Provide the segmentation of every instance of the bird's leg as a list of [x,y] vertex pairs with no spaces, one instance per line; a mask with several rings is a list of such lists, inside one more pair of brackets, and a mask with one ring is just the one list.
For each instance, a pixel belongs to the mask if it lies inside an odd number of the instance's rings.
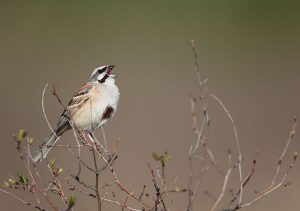
[[89,135],[90,135],[92,139],[94,144],[97,145],[99,145],[102,149],[103,147],[97,139],[94,133],[95,132],[90,132]]
[[86,135],[85,131],[81,130],[77,132],[79,133],[79,138],[80,139],[83,145],[85,145],[87,142]]
[[89,132],[88,135],[91,141],[94,143],[96,142],[95,139],[95,137],[93,133],[91,132]]
[[101,147],[96,140],[95,136],[94,136],[93,132],[89,132],[87,135],[89,139],[90,139],[93,145],[94,146],[95,146],[98,152],[102,153]]

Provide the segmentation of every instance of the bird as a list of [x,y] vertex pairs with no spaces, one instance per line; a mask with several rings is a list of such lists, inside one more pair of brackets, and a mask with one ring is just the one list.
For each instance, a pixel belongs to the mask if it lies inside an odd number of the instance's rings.
[[87,82],[73,95],[68,104],[60,116],[56,127],[48,137],[44,140],[32,161],[35,163],[44,160],[51,149],[65,132],[73,128],[83,133],[92,135],[94,130],[108,122],[113,116],[116,111],[120,94],[119,90],[116,84],[115,85],[116,76],[112,71],[116,65],[103,65],[94,69]]

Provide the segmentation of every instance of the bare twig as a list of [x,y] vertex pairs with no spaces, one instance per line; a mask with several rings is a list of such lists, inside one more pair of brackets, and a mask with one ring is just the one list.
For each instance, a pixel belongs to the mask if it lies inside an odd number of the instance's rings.
[[[255,159],[253,160],[251,169],[249,173],[245,178],[243,184],[243,188],[245,188],[245,187],[248,183],[252,177],[253,173],[254,175],[255,169],[255,168],[259,154],[259,151],[257,151]],[[238,197],[240,193],[240,189],[233,195],[233,199],[230,201],[229,205],[231,205],[235,202]]]
[[[296,152],[293,157],[293,161],[288,168],[280,182],[277,185],[276,182],[281,168],[282,162],[285,157],[286,153],[291,142],[295,135],[297,124],[297,118],[295,117],[293,121],[293,124],[291,130],[290,130],[288,139],[284,148],[283,151],[279,157],[276,170],[270,185],[266,188],[257,194],[257,196],[253,199],[248,202],[241,204],[237,204],[233,209],[228,208],[223,210],[228,211],[235,211],[248,206],[252,205],[256,202],[285,184],[286,179],[289,173],[294,166],[295,161],[296,162],[298,155]],[[247,183],[247,177],[245,181],[243,184]],[[250,172],[250,176],[251,178],[251,174]],[[255,162],[253,165],[254,166]]]
[[56,97],[61,106],[65,109],[66,109],[66,108],[61,99],[57,93],[55,86],[53,84],[52,88],[52,92],[51,90],[52,95]]
[[151,167],[149,163],[148,162],[148,166],[151,173],[152,179],[153,184],[156,192],[156,198],[154,207],[150,210],[153,210],[158,211],[159,204],[161,203],[163,207],[163,210],[166,211],[167,209],[161,194],[160,189],[158,186],[158,185],[155,179],[154,171]]
[[42,95],[42,109],[44,117],[47,123],[49,128],[50,128],[51,132],[55,134],[53,129],[48,119],[45,111],[44,100],[45,93],[48,86],[48,84],[47,82],[43,90]]
[[[296,159],[295,157],[294,160],[292,164],[291,163],[288,169],[284,175],[281,181],[276,185],[275,184],[271,186],[270,186],[260,193],[259,193],[257,197],[250,201],[239,206],[239,209],[242,208],[249,206],[253,204],[257,201],[264,197],[285,184],[286,179],[290,171],[294,166],[294,161],[295,163]],[[237,210],[236,208],[235,210]]]
[[231,156],[230,151],[228,155],[229,162],[229,166],[230,166],[224,178],[223,186],[220,194],[213,206],[212,205],[211,211],[215,211],[217,207],[221,201],[225,193],[228,181],[232,170],[231,163]]
[[[95,151],[99,157],[99,158],[105,162],[109,168],[111,173],[120,189],[125,192],[130,196],[143,205],[148,208],[150,208],[149,205],[148,205],[142,201],[139,197],[134,194],[134,192],[129,191],[129,189],[124,186],[118,178],[112,166],[108,161],[109,160],[105,159],[99,150],[99,148],[95,145],[91,145],[95,150]],[[95,143],[92,139],[92,137],[88,134],[87,136],[89,140],[93,143]]]
[[293,124],[291,130],[290,130],[288,139],[282,153],[279,158],[277,167],[272,181],[270,185],[265,189],[258,194],[254,199],[247,203],[242,204],[238,207],[243,208],[251,205],[257,201],[275,190],[285,184],[285,182],[289,172],[293,167],[298,155],[295,152],[293,159],[293,163],[291,163],[288,169],[281,180],[277,185],[275,185],[281,168],[282,160],[283,160],[285,156],[289,146],[294,137],[296,132],[297,122],[297,118],[295,117],[293,121]]
[[0,191],[8,195],[9,195],[18,201],[24,204],[37,209],[42,211],[46,211],[47,210],[43,208],[38,205],[35,205],[31,203],[25,201],[13,194],[7,191],[0,188]]
[[240,189],[239,200],[239,204],[243,203],[242,202],[243,190],[243,183],[242,166],[242,156],[239,139],[238,137],[237,128],[234,120],[230,113],[222,101],[215,95],[211,93],[210,96],[218,102],[225,112],[226,114],[229,118],[232,124],[234,132],[236,142],[238,153],[238,165],[240,181]]
[[118,201],[107,198],[106,195],[100,199],[104,200],[102,201],[105,201],[119,205],[122,209],[122,207],[124,208],[131,211],[144,211],[144,209],[140,210],[141,209],[136,209],[123,204],[124,203],[118,202]]
[[97,162],[95,153],[95,149],[94,148],[92,149],[93,159],[94,163],[96,172],[95,175],[95,190],[98,206],[98,211],[101,211],[101,200],[99,192],[99,174]]
[[203,131],[206,125],[209,131],[210,122],[209,118],[206,104],[205,100],[205,95],[208,90],[206,86],[207,79],[203,80],[203,82],[201,78],[197,52],[196,51],[195,44],[194,40],[191,40],[192,48],[194,56],[195,69],[197,76],[198,82],[202,92],[200,96],[200,100],[202,103],[203,117],[204,117],[200,128],[200,130],[198,126],[198,122],[196,117],[195,106],[196,99],[192,97],[190,101],[192,117],[193,129],[197,136],[197,139],[195,145],[191,145],[188,153],[189,165],[189,176],[187,188],[188,190],[188,206],[187,210],[192,211],[193,207],[193,203],[199,191],[200,184],[202,183],[205,173],[207,169],[207,150],[203,148],[200,153],[202,155],[200,161],[200,172],[197,178],[196,183],[194,190],[192,190],[192,184],[194,179],[193,172],[193,159],[197,157],[195,153],[199,150],[200,142],[202,142],[202,146],[206,145],[203,134]]

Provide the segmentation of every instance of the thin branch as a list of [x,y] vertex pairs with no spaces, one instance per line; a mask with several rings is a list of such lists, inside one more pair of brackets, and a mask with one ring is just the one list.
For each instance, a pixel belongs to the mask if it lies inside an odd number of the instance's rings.
[[232,124],[234,132],[236,143],[238,151],[238,165],[240,181],[240,189],[239,200],[239,204],[243,203],[242,202],[243,190],[243,183],[242,166],[242,156],[241,151],[240,144],[238,136],[237,129],[235,122],[233,118],[224,104],[217,96],[211,93],[210,96],[218,102],[225,112],[226,114],[229,118]]
[[150,210],[153,210],[158,211],[159,204],[162,203],[163,207],[163,210],[165,211],[167,210],[164,201],[160,192],[160,188],[159,188],[155,179],[154,171],[151,167],[149,163],[148,162],[148,166],[151,173],[152,179],[153,184],[156,192],[156,198],[154,207]]
[[195,68],[197,75],[198,82],[201,87],[206,81],[207,80],[203,81],[201,79],[200,70],[198,61],[198,57],[195,45],[195,41],[192,39],[191,41],[193,53],[194,59]]
[[95,175],[95,192],[97,200],[98,206],[98,211],[101,211],[101,200],[99,192],[99,173],[97,163],[95,152],[95,151],[94,147],[92,150],[93,158],[94,163],[96,172]]
[[296,162],[298,155],[296,152],[293,157],[293,161],[290,165],[280,182],[276,185],[276,181],[280,172],[282,161],[285,157],[286,153],[291,142],[294,137],[296,132],[297,122],[297,118],[295,117],[293,121],[293,124],[291,130],[290,130],[288,139],[282,153],[281,154],[279,158],[276,170],[272,181],[270,185],[258,194],[255,198],[248,202],[247,203],[239,204],[232,209],[225,209],[223,210],[230,211],[235,211],[242,208],[249,206],[253,204],[259,200],[277,189],[285,184],[286,179],[289,173],[294,166],[295,161]]
[[274,185],[278,176],[281,167],[282,161],[284,158],[286,154],[288,148],[295,135],[296,131],[297,123],[297,118],[295,117],[294,116],[293,123],[291,130],[290,130],[288,139],[282,153],[279,158],[278,161],[278,163],[275,175],[274,176],[272,182],[270,186]]
[[8,195],[9,195],[18,201],[24,204],[37,209],[42,211],[46,211],[47,210],[37,205],[35,205],[25,201],[11,193],[7,191],[0,188],[0,191]]
[[288,139],[282,153],[279,158],[277,168],[275,174],[271,183],[267,188],[260,193],[259,192],[258,196],[251,201],[247,203],[240,205],[241,208],[251,205],[257,201],[270,193],[278,188],[284,184],[289,172],[293,167],[295,162],[296,162],[297,157],[297,153],[295,153],[293,159],[293,163],[291,164],[290,165],[287,171],[279,184],[275,185],[277,179],[281,168],[282,161],[284,158],[286,154],[288,148],[295,135],[296,131],[297,123],[297,118],[295,117],[293,121],[293,124],[291,130],[290,130]]
[[247,203],[245,203],[239,206],[239,208],[243,208],[249,206],[253,204],[260,199],[269,194],[280,187],[286,184],[285,183],[285,182],[288,175],[290,171],[294,166],[294,163],[296,160],[296,158],[294,158],[294,162],[291,164],[286,172],[283,177],[281,181],[276,185],[271,186],[263,191],[259,194],[258,195],[258,196],[249,202]]
[[232,170],[231,161],[232,157],[231,159],[231,153],[232,152],[228,151],[228,156],[229,166],[230,166],[224,178],[223,186],[220,194],[216,201],[212,207],[210,211],[215,211],[217,207],[221,201],[225,193],[229,178]]
[[128,210],[133,211],[144,211],[144,209],[140,210],[141,209],[136,209],[123,204],[122,203],[115,200],[109,199],[105,196],[101,198],[101,200],[116,204],[120,206],[122,209],[122,207]]
[[66,148],[78,161],[84,165],[84,167],[85,167],[90,171],[94,173],[96,173],[96,171],[91,167],[86,164],[79,156],[80,155],[78,155],[71,150],[70,147],[66,147]]
[[[104,158],[100,152],[98,147],[95,145],[90,145],[96,150],[94,151],[98,154],[99,158],[105,162],[109,168],[111,173],[120,189],[127,193],[130,196],[143,205],[148,208],[150,208],[149,205],[148,205],[142,201],[139,197],[134,194],[134,192],[129,191],[120,181],[117,176],[112,166],[107,159]],[[88,133],[88,137],[92,143],[95,143],[95,141],[93,141],[91,136]]]
[[223,184],[222,190],[218,198],[211,209],[211,211],[215,211],[217,207],[222,199],[225,193],[228,181],[229,178],[232,170],[232,168],[229,168],[225,176]]
[[61,99],[57,93],[55,86],[53,84],[52,88],[52,92],[51,90],[52,95],[56,97],[61,106],[65,109],[66,109],[66,108]]
[[45,92],[48,86],[48,84],[47,82],[43,90],[42,95],[42,109],[44,117],[48,125],[48,126],[53,134],[55,134],[53,129],[47,117],[45,110],[44,104],[44,100]]
[[[243,184],[243,188],[245,188],[245,187],[248,183],[252,177],[255,171],[255,168],[259,154],[259,151],[257,151],[255,159],[253,160],[251,169],[249,173],[244,180]],[[233,193],[233,198],[230,202],[229,205],[231,205],[235,202],[238,197],[240,193],[240,188],[234,195]]]

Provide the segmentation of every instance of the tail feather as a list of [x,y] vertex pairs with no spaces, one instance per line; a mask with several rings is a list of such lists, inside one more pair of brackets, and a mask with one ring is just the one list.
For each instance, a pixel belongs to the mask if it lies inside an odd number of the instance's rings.
[[59,140],[59,136],[56,135],[56,132],[55,132],[45,139],[45,141],[40,145],[39,149],[36,154],[34,158],[33,157],[33,162],[36,163],[40,161],[41,161],[46,158],[47,154],[48,154],[52,147],[51,146],[55,145],[55,143]]
[[34,158],[33,157],[33,162],[36,163],[40,161],[44,161],[42,160],[45,159],[47,155],[52,148],[51,146],[55,145],[55,144],[59,139],[62,134],[68,130],[72,128],[70,125],[68,120],[64,114],[61,116],[57,127],[51,135],[45,139],[43,143],[40,145],[39,149],[36,154]]

